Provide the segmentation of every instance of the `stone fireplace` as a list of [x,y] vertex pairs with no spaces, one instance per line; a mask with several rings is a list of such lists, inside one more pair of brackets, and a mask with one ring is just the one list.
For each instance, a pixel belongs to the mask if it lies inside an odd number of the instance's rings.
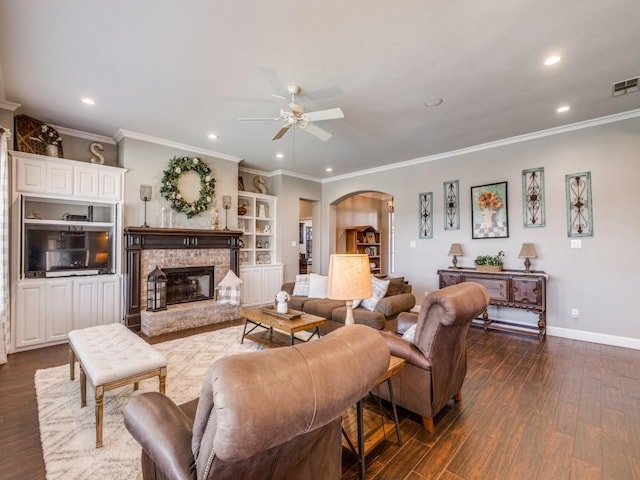
[[[218,304],[214,299],[215,287],[231,269],[238,275],[239,257],[239,238],[243,232],[235,231],[177,229],[146,227],[126,227],[125,325],[134,331],[141,331],[150,336],[234,319],[238,317],[239,307],[226,304]],[[160,312],[146,312],[147,276],[157,265],[165,272],[174,272],[177,282],[175,291],[182,290],[180,294],[192,299],[183,299]],[[208,295],[209,299],[201,298]]]

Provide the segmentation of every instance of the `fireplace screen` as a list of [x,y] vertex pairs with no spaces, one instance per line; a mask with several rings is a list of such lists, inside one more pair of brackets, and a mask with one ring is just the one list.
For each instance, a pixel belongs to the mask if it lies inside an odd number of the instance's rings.
[[204,300],[213,299],[214,285],[214,266],[201,266],[197,267],[162,268],[167,276],[167,305],[189,302]]

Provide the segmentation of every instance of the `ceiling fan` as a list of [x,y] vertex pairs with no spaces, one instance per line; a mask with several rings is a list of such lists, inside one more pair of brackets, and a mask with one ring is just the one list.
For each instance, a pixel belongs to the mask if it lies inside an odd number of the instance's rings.
[[[273,120],[286,122],[278,131],[271,140],[277,140],[283,137],[293,126],[297,126],[309,133],[324,141],[330,140],[332,134],[312,123],[316,121],[329,120],[344,118],[344,114],[340,108],[334,108],[309,112],[305,112],[304,108],[295,102],[295,95],[300,93],[301,89],[298,85],[290,85],[287,90],[291,96],[291,100],[289,104],[289,112],[281,109],[279,117],[271,118],[239,118],[240,121],[254,121]],[[281,96],[273,94],[273,96],[284,100],[285,98]]]

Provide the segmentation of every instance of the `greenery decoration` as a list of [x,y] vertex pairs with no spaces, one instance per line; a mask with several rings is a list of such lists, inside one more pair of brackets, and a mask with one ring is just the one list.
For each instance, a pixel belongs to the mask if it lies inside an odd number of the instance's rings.
[[[160,193],[169,203],[173,210],[185,214],[189,219],[207,210],[210,206],[215,193],[215,180],[211,171],[204,161],[198,158],[185,156],[183,157],[173,157],[169,162],[168,168],[163,173],[161,184]],[[187,202],[182,196],[179,190],[179,182],[182,174],[190,171],[197,173],[200,178],[200,184],[201,186],[198,199],[193,202]]]
[[487,255],[483,256],[478,256],[475,261],[475,265],[489,265],[496,266],[503,265],[503,259],[505,255],[505,251],[500,250],[496,256],[491,256]]

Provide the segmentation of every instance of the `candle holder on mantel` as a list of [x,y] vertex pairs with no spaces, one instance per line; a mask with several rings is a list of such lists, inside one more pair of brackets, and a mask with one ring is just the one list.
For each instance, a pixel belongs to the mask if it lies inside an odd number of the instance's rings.
[[147,223],[147,204],[151,199],[152,193],[152,189],[151,185],[140,185],[140,198],[144,203],[144,223],[141,227],[150,227]]
[[225,226],[224,231],[230,230],[228,228],[228,212],[231,207],[231,196],[223,196],[223,207],[225,211]]

